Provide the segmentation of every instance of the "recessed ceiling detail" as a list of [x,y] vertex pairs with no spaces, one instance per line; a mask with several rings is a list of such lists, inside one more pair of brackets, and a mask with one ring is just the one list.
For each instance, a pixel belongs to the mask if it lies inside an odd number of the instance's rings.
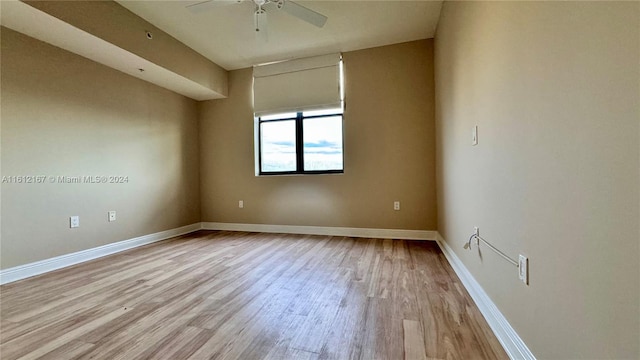
[[[2,25],[24,34],[82,56],[107,66],[197,100],[205,100],[227,97],[227,71],[172,38],[176,45],[173,49],[183,47],[188,51],[178,54],[169,53],[172,43],[163,39],[149,39],[144,30],[135,31],[135,27],[152,27],[152,25],[113,2],[39,2],[38,6],[50,7],[57,16],[20,1],[2,1],[1,21]],[[145,44],[155,41],[158,45],[147,45],[146,49],[133,42],[122,43],[112,35],[118,33],[114,30],[108,34],[100,34],[99,26],[94,26],[85,30],[86,23],[72,21],[74,17],[80,15],[77,11],[80,6],[86,6],[91,10],[97,10],[99,6],[106,6],[113,10],[111,14],[124,12],[126,16],[103,19],[106,29],[112,28],[116,24],[123,25],[123,20],[134,20],[126,25],[132,25],[134,31]],[[90,18],[91,12],[82,11],[82,19]],[[154,56],[165,56],[168,61],[158,61]],[[154,32],[158,35],[162,32],[154,28]],[[56,11],[62,13],[69,16],[60,16]],[[93,21],[90,25],[96,25],[99,21]],[[165,34],[166,39],[171,37]]]

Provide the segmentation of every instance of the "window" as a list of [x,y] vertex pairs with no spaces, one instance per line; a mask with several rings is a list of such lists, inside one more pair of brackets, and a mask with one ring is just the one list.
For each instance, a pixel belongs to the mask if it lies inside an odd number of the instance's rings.
[[256,175],[309,174],[343,173],[343,114],[344,104],[343,67],[341,54],[337,53],[306,58],[296,59],[253,66],[253,104],[255,127],[255,143]]
[[259,163],[259,175],[290,174],[310,174],[343,173],[343,112],[341,108],[336,109],[321,110],[286,113],[258,117]]

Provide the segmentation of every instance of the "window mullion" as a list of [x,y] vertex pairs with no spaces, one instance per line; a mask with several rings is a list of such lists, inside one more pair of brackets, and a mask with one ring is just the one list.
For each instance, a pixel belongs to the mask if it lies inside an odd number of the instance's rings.
[[303,172],[304,170],[303,145],[304,147],[303,140],[303,133],[302,116],[302,112],[298,112],[296,120],[296,148],[297,172]]

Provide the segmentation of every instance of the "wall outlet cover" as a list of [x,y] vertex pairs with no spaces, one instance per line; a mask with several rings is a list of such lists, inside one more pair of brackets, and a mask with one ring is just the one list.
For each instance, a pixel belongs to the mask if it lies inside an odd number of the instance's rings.
[[519,279],[523,282],[528,285],[528,258],[522,255],[519,255],[518,267],[519,273]]

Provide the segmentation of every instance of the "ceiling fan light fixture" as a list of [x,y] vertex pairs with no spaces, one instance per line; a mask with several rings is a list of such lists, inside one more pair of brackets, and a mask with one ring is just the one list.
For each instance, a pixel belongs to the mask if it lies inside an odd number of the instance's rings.
[[195,4],[187,5],[186,8],[193,13],[199,13],[221,5],[237,4],[246,1],[247,3],[252,2],[255,6],[256,11],[254,15],[255,21],[255,33],[262,33],[266,32],[266,14],[263,7],[274,4],[276,8],[285,12],[301,20],[320,28],[324,26],[327,20],[326,16],[290,0],[205,0]]
[[267,15],[264,9],[258,7],[255,12],[254,17],[255,30],[256,36],[259,41],[266,42],[268,41],[267,28]]

